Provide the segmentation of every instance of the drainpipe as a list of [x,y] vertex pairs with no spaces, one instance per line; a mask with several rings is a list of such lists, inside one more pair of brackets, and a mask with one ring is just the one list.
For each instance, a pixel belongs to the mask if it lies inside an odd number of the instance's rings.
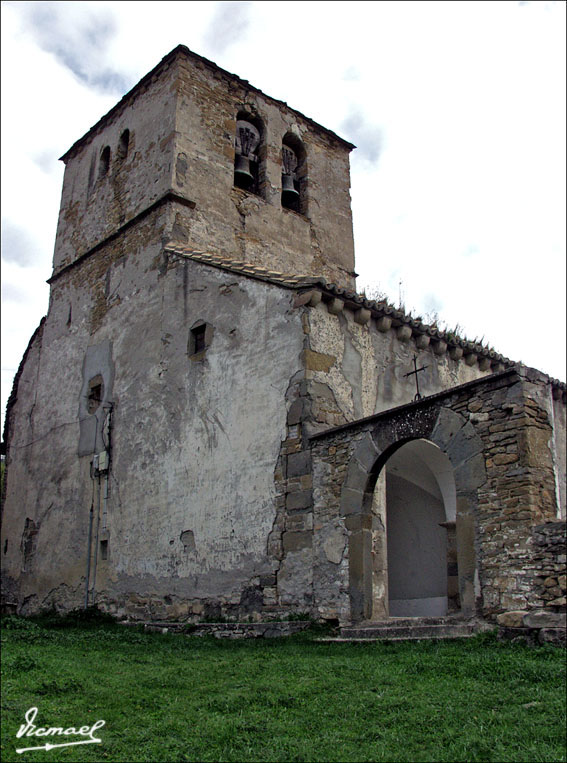
[[99,534],[100,523],[101,503],[101,477],[99,472],[98,478],[97,501],[97,508],[96,529],[94,549],[93,578],[91,592],[91,605],[95,605],[95,595],[98,554]]
[[109,485],[108,470],[105,474],[103,506],[102,527],[103,531],[107,529],[107,509],[109,490]]
[[[99,536],[101,521],[101,497],[103,501],[102,514],[103,531],[107,528],[108,479],[110,452],[110,423],[113,404],[109,403],[102,405],[106,412],[101,431],[102,439],[105,449],[93,457],[92,467],[98,478],[97,500],[96,498],[97,511],[92,583],[90,588],[91,604],[95,605],[97,564],[98,560]],[[90,575],[90,564],[92,537],[92,531],[94,515],[94,505],[92,505],[90,514],[89,535],[89,553],[87,571],[87,587],[85,600],[88,607]],[[104,497],[102,497],[101,477],[103,470],[105,474],[104,489]]]
[[94,501],[92,501],[89,516],[88,545],[86,576],[85,599],[84,608],[87,609],[88,607],[89,587],[90,575],[91,553],[92,535],[93,518],[94,510]]

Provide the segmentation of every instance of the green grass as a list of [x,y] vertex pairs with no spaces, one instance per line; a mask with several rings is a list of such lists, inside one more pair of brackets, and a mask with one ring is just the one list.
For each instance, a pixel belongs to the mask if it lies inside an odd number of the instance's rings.
[[[565,761],[565,653],[560,649],[500,643],[491,635],[449,642],[342,644],[316,642],[314,631],[283,639],[232,641],[150,633],[111,624],[32,622],[9,617],[3,630],[2,761],[480,761]],[[15,735],[29,707],[38,706],[37,725],[82,727],[103,718],[107,723],[99,732],[103,744],[15,754],[16,747],[42,744],[46,740],[33,737],[17,741]]]

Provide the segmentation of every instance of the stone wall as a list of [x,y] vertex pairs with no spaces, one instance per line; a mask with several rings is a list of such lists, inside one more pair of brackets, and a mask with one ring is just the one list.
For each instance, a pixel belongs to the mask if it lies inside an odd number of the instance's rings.
[[[295,304],[302,317],[303,337],[302,370],[288,390],[287,437],[282,445],[281,458],[276,474],[278,514],[270,538],[270,550],[280,562],[274,590],[274,603],[303,608],[315,607],[315,601],[326,601],[325,607],[317,609],[317,614],[333,620],[345,617],[344,593],[349,587],[344,581],[346,562],[343,558],[345,546],[344,529],[338,521],[325,526],[322,532],[313,508],[320,477],[313,467],[310,435],[413,400],[416,390],[414,377],[403,378],[413,367],[414,354],[418,354],[419,366],[428,366],[420,378],[420,389],[424,395],[431,395],[457,383],[480,378],[504,367],[501,356],[483,356],[478,349],[472,363],[462,346],[424,336],[422,327],[409,328],[409,319],[397,310],[391,315],[371,315],[371,310],[349,305],[347,301],[318,290],[298,294]],[[383,585],[383,576],[377,572],[376,587]],[[332,503],[321,511],[332,516]],[[373,520],[375,525],[381,525],[378,513]]]
[[566,522],[550,522],[533,528],[531,543],[532,552],[526,564],[526,569],[532,583],[533,596],[529,602],[532,608],[509,611],[498,615],[499,637],[505,640],[524,640],[536,644],[551,643],[564,645],[566,641],[566,594],[567,590],[566,577]]
[[[183,616],[246,614],[266,609],[306,607],[311,599],[309,580],[297,576],[296,554],[301,555],[312,527],[299,510],[312,486],[308,469],[292,460],[306,442],[301,426],[285,422],[304,372],[302,315],[293,305],[293,292],[219,270],[167,253],[163,244],[171,240],[285,272],[309,273],[351,286],[354,266],[348,159],[352,145],[280,102],[181,46],[173,51],[62,157],[66,165],[51,284],[49,313],[23,364],[8,417],[12,425],[7,457],[9,470],[3,538],[6,596],[18,598],[21,611],[30,612],[52,604],[66,609],[83,603],[86,577],[97,576],[86,597],[120,615],[174,619]],[[234,188],[236,117],[243,111],[263,124],[261,193]],[[301,141],[304,151],[301,214],[281,206],[281,144],[286,133]],[[199,326],[204,330],[205,352],[193,351]],[[99,459],[110,455],[110,469],[98,469]],[[93,414],[93,389],[103,397]]]
[[529,563],[531,528],[536,524],[556,518],[557,509],[552,451],[552,425],[545,403],[548,398],[548,387],[546,377],[526,369],[522,381],[489,395],[483,392],[467,401],[466,408],[475,412],[472,417],[476,430],[485,443],[483,452],[488,479],[478,490],[479,527],[482,571],[483,612],[491,617],[500,611],[520,608],[532,600],[534,593],[527,563]]
[[309,628],[312,624],[312,620],[241,622],[190,622],[152,621],[143,623],[138,620],[123,620],[119,624],[129,627],[139,627],[143,625],[145,630],[152,632],[169,633],[178,633],[183,635],[200,637],[207,636],[222,639],[278,638],[293,635]]
[[[167,203],[53,281],[49,316],[29,349],[8,417],[15,435],[10,442],[5,558],[6,591],[19,591],[22,612],[55,604],[65,609],[82,603],[89,506],[94,501],[104,521],[94,545],[105,542],[105,556],[92,560],[98,573],[93,597],[111,612],[135,618],[175,619],[305,611],[328,620],[349,620],[354,605],[367,614],[386,613],[387,575],[384,546],[384,508],[369,487],[379,455],[403,438],[429,438],[449,454],[460,488],[456,534],[459,588],[451,596],[488,617],[518,607],[538,605],[528,564],[532,525],[556,518],[559,479],[553,425],[557,420],[557,399],[551,408],[549,379],[527,368],[487,376],[479,365],[418,345],[420,333],[401,339],[396,325],[380,330],[380,317],[358,321],[355,312],[320,294],[320,299],[177,254],[160,243],[175,224],[175,203]],[[88,418],[83,398],[93,362],[100,362],[105,384],[104,400],[112,405],[112,466],[108,479],[93,480],[91,461],[104,439],[85,447]],[[408,363],[417,348],[427,372],[420,388],[430,397],[412,404],[413,382],[395,369],[397,363]],[[404,404],[317,437],[319,431],[395,400]],[[196,354],[190,343],[194,326],[204,326],[207,346]],[[459,374],[484,377],[445,392],[439,391]],[[382,366],[392,369],[389,397],[383,399]]]
[[[176,100],[171,91],[172,63],[163,66],[139,86],[135,99],[124,99],[113,110],[110,117],[100,122],[80,141],[61,158],[66,162],[55,247],[53,269],[55,275],[64,267],[86,255],[120,229],[130,224],[163,198],[173,188],[172,141],[175,129]],[[119,152],[120,139],[125,130],[129,131],[128,151],[122,158]],[[104,173],[101,163],[101,153],[106,146],[111,150],[108,170]]]
[[[174,161],[187,169],[175,178],[175,189],[196,202],[195,210],[180,210],[180,226],[185,229],[187,240],[204,249],[227,254],[243,261],[288,273],[321,275],[344,286],[353,285],[354,250],[350,204],[349,153],[352,146],[280,102],[266,96],[249,84],[193,56],[183,56],[179,62],[177,123]],[[264,137],[260,151],[263,171],[262,188],[258,195],[233,187],[234,141],[237,113],[243,110],[262,124]],[[302,142],[306,155],[307,171],[304,182],[305,214],[299,214],[281,207],[282,140],[285,134],[292,134]]]
[[536,598],[533,603],[535,607],[543,608],[548,612],[566,612],[566,594],[567,590],[566,571],[567,550],[566,545],[566,523],[563,521],[534,526],[532,538],[532,561],[534,577],[534,593]]
[[[324,592],[315,602],[323,617],[338,611],[342,619],[372,617],[372,533],[380,529],[371,508],[374,483],[392,448],[409,439],[427,438],[446,453],[453,464],[457,493],[457,519],[456,530],[461,608],[493,619],[499,612],[535,606],[537,598],[530,572],[531,538],[533,525],[553,520],[557,511],[553,462],[549,445],[553,430],[546,410],[534,402],[534,386],[545,390],[547,379],[525,368],[472,382],[448,392],[313,437],[314,511],[314,548],[330,532],[342,537],[343,552],[337,566],[319,565],[315,589]],[[325,592],[332,586],[337,600],[330,609]]]
[[[525,568],[532,525],[557,519],[565,498],[564,389],[527,370],[501,375],[510,361],[484,347],[442,333],[384,303],[370,303],[352,291],[354,262],[348,168],[349,143],[226,71],[181,47],[173,51],[63,156],[66,166],[48,314],[32,341],[17,376],[8,412],[7,484],[2,540],[5,595],[25,613],[54,605],[63,610],[94,602],[121,616],[170,620],[298,611],[340,621],[383,606],[385,560],[374,540],[384,532],[383,483],[372,497],[378,457],[404,438],[432,438],[451,458],[461,488],[456,535],[461,601],[489,616],[538,600]],[[262,126],[262,179],[257,194],[234,187],[235,121],[241,111]],[[281,146],[285,135],[303,143],[302,213],[281,205]],[[190,258],[199,250],[240,260],[236,269]],[[314,275],[304,286],[271,270]],[[428,399],[415,403],[414,359],[420,367],[420,391]],[[318,432],[343,426],[318,440]]]
[[198,636],[212,636],[216,638],[232,639],[251,638],[275,638],[293,635],[310,627],[312,621],[295,621],[291,622],[226,623],[215,623],[197,624],[187,627],[184,631],[187,635]]
[[567,483],[566,479],[567,467],[567,413],[565,385],[554,384],[551,390],[551,398],[550,405],[554,428],[554,439],[553,443],[555,467],[558,476],[556,490],[557,490],[559,510],[557,518],[566,519],[567,515]]
[[[413,368],[414,354],[419,353],[418,367],[426,366],[419,385],[424,396],[438,393],[456,383],[486,378],[505,367],[502,357],[469,348],[437,339],[425,339],[420,327],[401,332],[409,323],[395,325],[363,309],[352,309],[345,301],[316,290],[297,297],[296,304],[303,309],[303,373],[288,390],[287,438],[282,445],[280,467],[276,473],[278,512],[269,547],[280,561],[273,601],[298,607],[314,607],[317,615],[332,619],[344,619],[348,600],[348,571],[345,528],[334,512],[332,500],[327,493],[317,508],[322,475],[312,456],[310,435],[413,400],[416,380],[403,375]],[[549,444],[555,439],[549,402],[551,386],[535,373],[541,383],[532,384],[524,373],[524,393],[535,398],[514,409],[514,392],[507,390],[497,394],[466,392],[459,406],[459,428],[468,421],[479,425],[486,443],[487,463],[491,475],[486,495],[502,490],[502,499],[509,501],[502,521],[490,524],[490,505],[486,506],[483,554],[487,603],[494,600],[494,608],[513,606],[513,598],[525,595],[522,571],[526,533],[540,510],[518,511],[525,484],[519,476],[527,466],[528,479],[537,478],[537,465],[544,465],[541,479],[563,481],[555,463],[550,464]],[[351,531],[373,533],[373,610],[384,614],[384,603],[375,592],[387,593],[387,572],[378,534],[384,529],[383,507],[376,501],[368,527],[357,526],[358,519],[350,518]],[[460,544],[474,557],[474,530],[461,519]],[[516,558],[517,582],[498,573],[510,560]],[[479,593],[472,571],[467,582],[471,600]],[[456,598],[456,577],[450,564],[447,571],[453,582],[449,600]],[[510,431],[502,436],[502,421]],[[448,530],[453,546],[458,539]],[[511,442],[526,437],[517,447]],[[550,505],[541,508],[549,515]]]
[[417,355],[417,366],[425,368],[419,375],[420,394],[427,396],[504,369],[501,357],[493,359],[486,358],[477,351],[473,359],[466,360],[462,347],[450,347],[419,332],[413,332],[410,326],[398,320],[395,326],[391,319],[384,323],[381,317],[373,317],[361,323],[355,311],[336,300],[327,299],[310,308],[307,315],[307,343],[305,360],[308,377],[321,398],[315,408],[313,425],[320,431],[323,425],[335,426],[378,413],[412,401],[416,394],[416,376],[405,376],[414,369],[413,360]]

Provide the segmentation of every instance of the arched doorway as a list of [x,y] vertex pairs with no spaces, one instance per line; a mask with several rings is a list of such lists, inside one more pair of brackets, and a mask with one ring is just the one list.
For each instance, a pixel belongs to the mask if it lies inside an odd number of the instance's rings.
[[456,516],[456,492],[452,466],[447,455],[431,442],[420,439],[407,442],[395,450],[383,465],[380,489],[385,508],[386,549],[382,539],[381,550],[387,561],[387,610],[390,617],[442,616],[458,607],[458,582],[456,564],[455,524]]
[[[457,611],[471,617],[482,605],[476,554],[479,490],[486,482],[484,443],[469,420],[443,403],[445,399],[422,401],[378,414],[370,419],[361,421],[359,433],[352,425],[319,435],[321,449],[328,448],[324,457],[329,458],[332,438],[343,445],[345,429],[352,440],[350,454],[337,449],[332,455],[338,465],[346,465],[346,475],[341,487],[339,508],[348,536],[348,584],[350,619],[354,622],[383,619],[389,615],[387,532],[387,491],[388,461],[391,474],[415,484],[439,502],[441,494],[444,514],[438,511],[435,524],[442,525],[446,533],[446,594],[438,587],[431,596],[421,589],[416,597],[404,595],[398,598],[438,599],[446,596],[448,613]],[[417,546],[426,546],[425,542],[407,545],[400,558],[411,561]],[[425,486],[418,478],[414,459],[409,459],[410,453],[421,459],[421,474],[428,474]],[[392,471],[397,462],[390,458],[410,442],[415,444],[399,457],[399,473]],[[438,487],[432,486],[432,478]]]

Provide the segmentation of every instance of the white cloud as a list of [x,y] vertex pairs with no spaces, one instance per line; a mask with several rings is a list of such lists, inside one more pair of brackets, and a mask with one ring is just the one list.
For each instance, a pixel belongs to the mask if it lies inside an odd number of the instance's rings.
[[252,3],[248,2],[219,2],[206,30],[204,41],[208,48],[215,54],[223,54],[230,46],[248,41],[247,34],[251,23]]
[[117,34],[117,24],[110,9],[103,4],[86,4],[51,2],[24,2],[17,5],[23,34],[31,36],[41,49],[53,55],[59,64],[73,73],[78,80],[89,86],[102,90],[116,93],[125,88],[126,82],[122,75],[106,63],[109,41]]

